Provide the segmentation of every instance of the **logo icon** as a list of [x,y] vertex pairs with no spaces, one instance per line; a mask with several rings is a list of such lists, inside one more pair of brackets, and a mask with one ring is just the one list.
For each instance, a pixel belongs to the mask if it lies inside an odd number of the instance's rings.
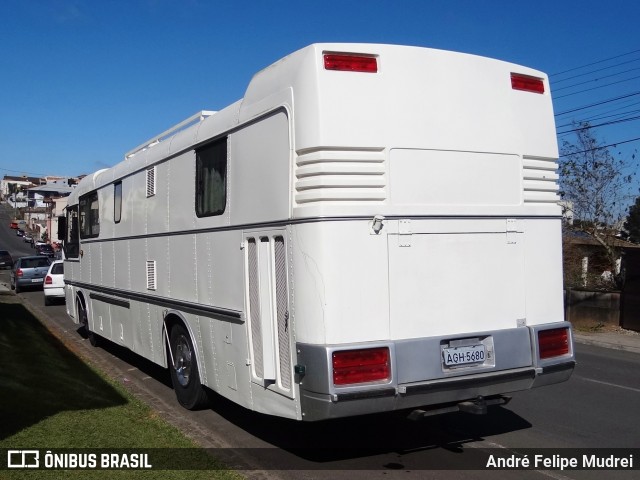
[[39,468],[39,450],[8,450],[7,455],[7,468]]

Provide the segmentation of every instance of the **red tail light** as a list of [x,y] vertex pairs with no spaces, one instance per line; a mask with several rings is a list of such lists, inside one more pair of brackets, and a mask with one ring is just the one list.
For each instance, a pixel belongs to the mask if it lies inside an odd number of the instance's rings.
[[23,272],[19,267],[16,271],[16,276],[21,277],[23,276]]
[[332,357],[334,385],[344,385],[388,380],[391,376],[390,362],[389,357],[389,349],[386,347],[369,349],[340,351],[334,352]]
[[338,54],[324,54],[324,66],[326,70],[349,71],[356,72],[377,73],[378,70],[376,57],[356,55]]
[[53,280],[51,276],[47,275],[45,278],[45,284],[50,285],[53,283]]
[[513,90],[518,90],[531,92],[536,93],[543,94],[545,90],[544,83],[543,79],[539,78],[515,73],[511,73],[511,82]]
[[540,359],[545,359],[565,355],[569,353],[569,334],[567,328],[561,328],[557,329],[538,331],[538,337],[539,353]]

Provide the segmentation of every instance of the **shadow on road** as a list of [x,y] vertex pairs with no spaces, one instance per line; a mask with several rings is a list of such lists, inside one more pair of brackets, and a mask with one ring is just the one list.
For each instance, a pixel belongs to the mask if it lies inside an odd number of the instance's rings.
[[[171,378],[168,370],[148,360],[125,347],[119,345],[105,339],[100,338],[99,348],[136,368],[145,374],[168,387],[172,388]],[[76,333],[84,339],[88,338],[84,326],[81,326],[76,329]]]
[[490,407],[488,414],[481,416],[462,413],[453,413],[430,417],[420,421],[411,421],[406,418],[407,412],[368,415],[310,423],[305,423],[268,416],[248,411],[212,392],[213,409],[228,420],[246,431],[279,448],[312,462],[333,462],[360,457],[369,457],[392,453],[400,455],[432,450],[444,450],[454,453],[462,453],[465,444],[508,432],[531,428],[531,423],[504,407]]

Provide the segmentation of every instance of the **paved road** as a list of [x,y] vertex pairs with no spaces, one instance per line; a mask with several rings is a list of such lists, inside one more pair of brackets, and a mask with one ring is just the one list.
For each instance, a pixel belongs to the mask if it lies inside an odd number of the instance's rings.
[[13,209],[3,202],[0,206],[0,249],[4,250],[8,250],[14,259],[22,256],[35,254],[35,251],[30,244],[24,242],[22,238],[16,235],[16,230],[10,229],[9,224],[13,216]]
[[[524,448],[580,448],[640,448],[640,354],[577,344],[578,366],[570,382],[515,394],[509,406],[497,408],[485,417],[456,414],[440,416],[416,423],[393,415],[379,415],[311,424],[302,424],[252,413],[219,398],[214,398],[213,408],[196,412],[187,412],[178,406],[165,371],[113,345],[95,349],[80,335],[76,326],[66,317],[64,304],[44,308],[41,291],[33,291],[20,294],[30,308],[39,313],[47,324],[61,332],[68,344],[83,355],[89,355],[96,365],[106,370],[140,397],[149,402],[166,418],[209,447],[225,448],[224,453],[236,455],[257,468],[267,466],[267,471],[251,471],[249,476],[259,478],[369,479],[373,475],[383,477],[465,479],[473,478],[564,479],[629,479],[638,477],[636,472],[611,471],[606,473],[593,471],[505,471],[495,472],[426,470],[431,464],[453,468],[467,456],[479,451],[519,452]],[[283,465],[297,470],[273,471]],[[7,273],[0,271],[0,283]]]

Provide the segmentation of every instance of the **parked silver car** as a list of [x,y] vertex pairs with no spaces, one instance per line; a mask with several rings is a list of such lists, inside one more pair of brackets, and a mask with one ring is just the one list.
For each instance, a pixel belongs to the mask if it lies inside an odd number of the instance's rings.
[[22,257],[16,260],[10,275],[10,283],[11,289],[15,289],[18,294],[24,287],[35,287],[42,288],[46,274],[47,274],[51,261],[47,256],[28,256]]

